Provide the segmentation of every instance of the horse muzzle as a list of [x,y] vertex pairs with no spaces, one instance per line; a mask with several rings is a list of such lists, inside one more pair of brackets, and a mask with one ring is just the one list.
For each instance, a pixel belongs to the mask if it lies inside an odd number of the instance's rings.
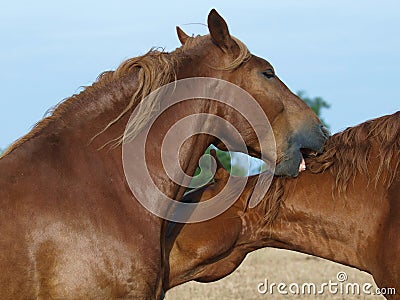
[[321,124],[310,128],[298,130],[289,140],[289,147],[281,157],[278,162],[275,169],[275,176],[297,177],[300,171],[304,170],[306,168],[304,158],[316,155],[323,152],[325,142],[326,142],[330,134],[327,128]]

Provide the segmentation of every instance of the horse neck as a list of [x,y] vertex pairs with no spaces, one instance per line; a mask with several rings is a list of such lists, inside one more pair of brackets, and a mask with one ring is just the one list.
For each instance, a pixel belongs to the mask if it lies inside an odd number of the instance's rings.
[[298,179],[291,179],[286,182],[283,204],[277,218],[270,228],[264,227],[261,234],[263,238],[268,237],[263,246],[270,246],[303,252],[364,270],[368,271],[370,266],[374,263],[378,253],[377,243],[382,226],[382,222],[388,208],[384,195],[384,190],[380,187],[375,188],[373,184],[368,184],[365,176],[355,176],[354,184],[350,184],[345,195],[337,195],[332,189],[335,178],[327,171],[320,174],[303,173]]
[[[186,189],[170,179],[171,173],[166,174],[160,155],[164,142],[164,138],[170,128],[178,121],[189,114],[197,113],[210,112],[209,100],[198,100],[195,107],[192,103],[183,102],[178,104],[164,112],[153,122],[146,138],[146,160],[147,170],[161,192],[172,199],[180,199]],[[213,138],[207,135],[201,134],[189,137],[178,150],[173,153],[169,150],[167,161],[176,160],[176,153],[179,153],[179,165],[186,174],[190,175],[194,174],[200,158],[207,148],[212,143]],[[131,113],[135,108],[135,105],[131,110],[117,122],[105,131],[98,135],[89,146],[97,149],[106,145],[122,134],[125,130]],[[96,118],[101,124],[101,120],[106,119],[108,122],[104,122],[94,130],[87,130],[87,140],[94,136],[119,114],[130,100],[131,94],[135,91],[133,90],[125,94],[120,92],[122,99],[113,99],[113,102],[122,102],[124,105],[117,105],[117,109],[111,106],[109,111],[105,111]],[[97,152],[103,153],[101,158],[106,161],[111,158],[110,163],[114,163],[118,161],[119,170],[122,171],[122,144],[115,148],[111,146],[115,143],[112,143]],[[103,154],[107,152],[106,158]],[[108,117],[111,113],[112,118]],[[173,165],[178,166],[177,162]],[[188,184],[190,182],[183,182]]]
[[[71,97],[57,105],[51,115],[38,122],[30,132],[11,145],[3,157],[17,156],[25,152],[34,151],[38,147],[46,146],[46,141],[50,140],[52,145],[56,143],[60,144],[64,140],[74,141],[78,143],[81,148],[92,147],[90,148],[100,147],[101,141],[96,141],[90,146],[91,139],[98,133],[125,108],[137,86],[136,77],[137,73],[135,71],[115,80],[101,80],[86,88],[82,92]],[[124,127],[116,125],[111,130],[104,133],[103,138],[106,139]],[[70,143],[71,148],[75,145]]]
[[[124,131],[131,112],[127,112],[121,119],[99,135],[95,136],[101,131],[124,110],[130,101],[138,86],[137,69],[130,72],[114,80],[100,80],[77,95],[75,95],[58,106],[50,117],[43,120],[29,133],[18,141],[1,160],[3,164],[7,161],[23,161],[31,159],[33,153],[56,153],[61,158],[72,153],[77,157],[79,153],[84,156],[99,157],[104,164],[112,164],[111,170],[118,169],[121,176],[123,176],[121,157],[121,146],[112,149],[112,144],[100,149],[109,142],[119,137]],[[179,153],[183,170],[189,174],[194,173],[199,159],[211,141],[210,137],[203,135],[189,137]],[[162,142],[161,134],[150,134],[147,145],[151,145],[153,152],[159,153]],[[184,193],[186,188],[176,189],[176,184],[170,183],[165,185],[165,189],[171,198]],[[197,112],[208,112],[209,108],[205,100],[198,103]],[[172,123],[175,115],[172,113],[161,121],[166,124]],[[181,105],[182,110],[193,108],[188,105]],[[79,163],[78,159],[72,159],[70,164]],[[42,159],[47,159],[44,154]],[[164,189],[164,185],[159,188]]]

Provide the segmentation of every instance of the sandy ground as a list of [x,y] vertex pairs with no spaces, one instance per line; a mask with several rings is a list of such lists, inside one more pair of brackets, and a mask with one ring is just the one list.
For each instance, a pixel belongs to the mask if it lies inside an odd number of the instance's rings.
[[[291,283],[295,283],[301,290],[302,283],[312,283],[316,284],[317,289],[321,289],[321,284],[326,282],[339,283],[336,275],[340,272],[345,272],[347,276],[347,280],[342,283],[359,283],[361,288],[364,283],[371,283],[370,291],[374,294],[376,286],[371,275],[353,268],[348,267],[322,259],[311,256],[289,251],[267,248],[249,254],[245,260],[237,270],[229,276],[216,282],[203,284],[203,283],[190,282],[174,288],[166,293],[166,300],[185,299],[219,299],[309,299],[386,299],[382,296],[361,294],[356,296],[352,294],[339,293],[335,294],[330,294],[327,287],[322,295],[305,294],[307,295],[293,295],[290,291],[288,287]],[[289,293],[286,295],[280,294],[275,286],[272,296],[268,290],[265,294],[258,293],[258,285],[264,281],[264,285],[260,288],[265,287],[266,278],[269,286],[272,283],[284,283],[288,286],[284,289]],[[297,286],[292,285],[293,290]],[[343,290],[347,289],[344,284]]]

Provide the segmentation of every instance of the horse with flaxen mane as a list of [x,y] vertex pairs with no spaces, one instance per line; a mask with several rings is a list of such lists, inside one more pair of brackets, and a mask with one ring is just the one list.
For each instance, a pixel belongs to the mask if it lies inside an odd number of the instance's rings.
[[[275,136],[279,163],[276,170],[280,175],[297,176],[301,158],[300,147],[319,152],[326,139],[326,133],[316,115],[280,81],[267,61],[251,54],[243,43],[230,35],[226,23],[216,11],[212,10],[208,17],[209,36],[189,37],[178,27],[178,36],[183,46],[170,53],[153,50],[142,56],[126,60],[114,71],[102,73],[94,84],[68,99],[56,107],[50,116],[38,123],[32,131],[12,145],[0,159],[0,298],[5,299],[63,298],[108,299],[124,298],[155,299],[162,295],[165,256],[164,241],[165,221],[145,209],[133,195],[124,176],[121,139],[130,115],[136,107],[140,107],[132,133],[138,133],[160,103],[144,101],[145,97],[165,84],[181,79],[195,77],[208,77],[222,79],[238,86],[252,95],[270,121]],[[249,152],[256,156],[261,156],[260,146],[268,141],[259,140],[242,115],[230,106],[208,99],[193,99],[178,103],[162,114],[153,125],[147,137],[146,158],[148,171],[162,193],[172,199],[180,200],[186,188],[171,180],[163,168],[161,158],[161,146],[168,129],[179,120],[194,113],[206,113],[227,119],[242,135]],[[193,175],[201,155],[209,145],[218,141],[215,137],[205,134],[193,134],[182,146],[179,153],[179,162],[185,174]],[[234,135],[221,127],[228,141],[235,145]],[[157,205],[158,198],[150,190],[149,194]],[[103,147],[113,140],[114,147]]]
[[[215,281],[233,272],[240,264],[248,252],[264,247],[273,247],[293,250],[317,256],[357,268],[372,274],[379,287],[396,288],[397,294],[400,290],[400,198],[400,112],[372,120],[348,129],[329,138],[325,147],[326,151],[319,156],[307,159],[308,170],[300,174],[298,178],[275,178],[267,194],[260,204],[253,208],[248,208],[248,201],[253,191],[257,176],[250,178],[242,194],[232,207],[223,214],[209,221],[196,224],[174,224],[168,246],[172,248],[169,259],[170,271],[166,276],[167,289],[190,280],[205,282]],[[224,186],[229,175],[220,165],[215,176],[216,182],[186,194],[183,201],[206,201],[220,192]],[[398,295],[386,295],[387,298],[399,299]]]

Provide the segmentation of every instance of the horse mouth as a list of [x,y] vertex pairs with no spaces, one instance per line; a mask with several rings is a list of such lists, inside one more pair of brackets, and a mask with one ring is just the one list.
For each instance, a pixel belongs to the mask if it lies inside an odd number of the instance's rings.
[[307,166],[306,165],[305,159],[308,158],[312,158],[317,156],[317,155],[322,152],[317,151],[307,148],[300,148],[300,152],[302,157],[301,160],[299,167],[299,173],[306,170]]
[[315,157],[321,153],[321,151],[318,151],[307,148],[300,148],[300,151],[304,159],[305,158],[311,158]]

